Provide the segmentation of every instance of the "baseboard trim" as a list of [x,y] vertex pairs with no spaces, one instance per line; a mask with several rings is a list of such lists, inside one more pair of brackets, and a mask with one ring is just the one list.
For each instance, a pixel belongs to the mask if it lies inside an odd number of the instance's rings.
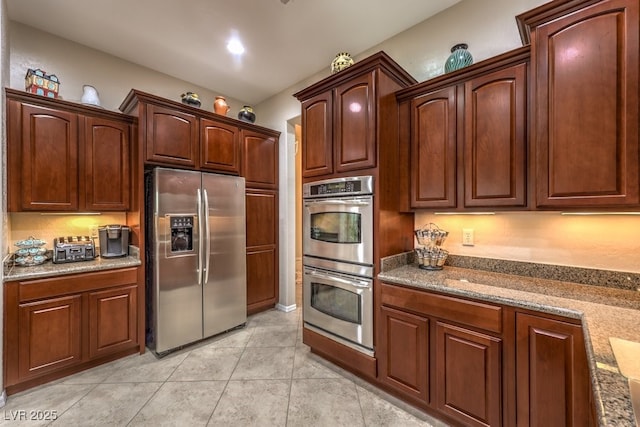
[[277,304],[276,307],[277,310],[285,312],[290,312],[296,310],[297,306],[298,305],[294,304],[287,306],[281,304]]

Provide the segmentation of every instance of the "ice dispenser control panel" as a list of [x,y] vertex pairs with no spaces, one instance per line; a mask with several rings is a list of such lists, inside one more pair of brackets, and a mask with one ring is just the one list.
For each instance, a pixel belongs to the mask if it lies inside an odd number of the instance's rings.
[[194,216],[170,216],[171,244],[171,253],[179,252],[192,251],[193,249],[193,234]]

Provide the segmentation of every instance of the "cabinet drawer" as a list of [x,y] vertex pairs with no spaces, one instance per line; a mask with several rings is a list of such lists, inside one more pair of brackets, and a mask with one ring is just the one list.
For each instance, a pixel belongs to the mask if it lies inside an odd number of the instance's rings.
[[498,306],[420,291],[382,283],[381,288],[381,304],[452,321],[461,324],[497,333],[502,333],[502,308]]
[[45,298],[56,297],[62,295],[81,292],[108,287],[137,283],[137,267],[124,269],[110,270],[97,272],[31,280],[19,282],[19,292],[18,297],[20,302]]

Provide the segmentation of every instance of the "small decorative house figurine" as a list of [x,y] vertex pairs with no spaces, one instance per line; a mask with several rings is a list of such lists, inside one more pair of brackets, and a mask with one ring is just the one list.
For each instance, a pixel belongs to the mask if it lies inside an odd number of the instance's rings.
[[28,92],[52,98],[58,98],[59,85],[60,83],[58,79],[54,74],[48,75],[43,71],[39,69],[28,69],[25,78],[25,90]]

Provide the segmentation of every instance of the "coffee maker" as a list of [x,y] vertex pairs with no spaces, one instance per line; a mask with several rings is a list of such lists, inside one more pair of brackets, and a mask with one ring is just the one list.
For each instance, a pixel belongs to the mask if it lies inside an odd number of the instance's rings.
[[98,230],[100,245],[100,256],[104,258],[111,258],[127,256],[128,252],[130,228],[124,225],[113,225],[100,226]]

